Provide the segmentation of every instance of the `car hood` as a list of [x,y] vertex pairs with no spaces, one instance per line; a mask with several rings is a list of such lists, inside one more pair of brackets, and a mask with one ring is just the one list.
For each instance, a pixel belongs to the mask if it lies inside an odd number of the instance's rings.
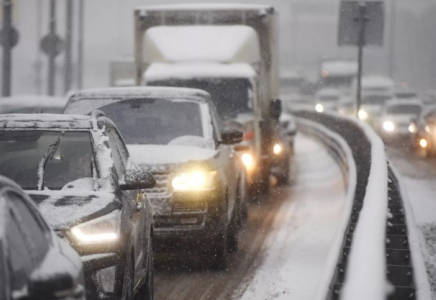
[[215,150],[191,146],[167,145],[127,145],[128,149],[131,156],[138,165],[163,165],[184,164],[193,161],[205,161],[214,157],[219,153]]
[[51,227],[56,230],[61,230],[70,228],[75,225],[88,221],[106,214],[117,208],[121,208],[121,203],[117,201],[113,193],[107,192],[60,191],[53,191],[46,190],[42,191],[27,191],[30,197],[34,200],[44,218]]

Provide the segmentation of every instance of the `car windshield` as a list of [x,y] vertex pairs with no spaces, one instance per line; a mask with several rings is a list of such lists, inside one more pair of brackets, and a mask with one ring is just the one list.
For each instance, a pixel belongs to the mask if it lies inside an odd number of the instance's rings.
[[412,92],[399,92],[401,93],[396,93],[395,96],[396,98],[401,99],[411,99],[416,98],[419,96],[416,93]]
[[339,97],[338,96],[330,95],[321,95],[320,97],[319,95],[319,100],[326,102],[333,102],[338,101]]
[[207,91],[211,96],[219,115],[223,118],[233,118],[242,113],[251,113],[253,108],[252,99],[252,86],[249,80],[245,79],[225,78],[219,79],[210,79],[198,79],[176,80],[170,80],[154,81],[148,84],[154,86],[165,86],[184,87],[195,88]]
[[[0,174],[10,178],[20,184],[24,189],[31,190],[36,190],[38,187],[38,182],[42,175],[44,182],[43,187],[53,190],[60,190],[70,183],[83,178],[92,178],[92,170],[93,154],[89,132],[71,132],[28,130],[13,130],[9,131],[3,130],[0,133]],[[46,162],[45,168],[41,168],[40,165]],[[56,152],[50,153],[53,149]]]
[[382,105],[389,100],[393,100],[391,96],[383,95],[367,95],[369,96],[364,96],[362,99],[362,104],[369,104]]
[[421,113],[422,107],[418,105],[398,105],[394,106],[391,106],[387,107],[386,112],[389,114],[409,114],[418,115]]
[[143,144],[166,145],[177,139],[190,136],[199,137],[204,137],[202,117],[199,104],[194,102],[180,101],[174,101],[158,99],[134,99],[113,103],[100,108],[107,116],[114,121],[127,144]]

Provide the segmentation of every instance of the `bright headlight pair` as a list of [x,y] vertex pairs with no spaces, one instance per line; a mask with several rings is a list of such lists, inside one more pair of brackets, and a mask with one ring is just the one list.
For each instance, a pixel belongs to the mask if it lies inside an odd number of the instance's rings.
[[85,244],[108,243],[118,240],[120,232],[121,212],[120,210],[114,210],[114,211],[106,215],[76,226],[71,229],[71,232],[75,238],[77,238],[81,243]]
[[197,191],[208,190],[213,189],[215,185],[216,171],[195,171],[191,172],[187,172],[181,173],[175,176],[172,181],[172,186],[175,191]]
[[383,129],[388,132],[393,132],[395,129],[395,124],[391,121],[385,121],[383,124]]

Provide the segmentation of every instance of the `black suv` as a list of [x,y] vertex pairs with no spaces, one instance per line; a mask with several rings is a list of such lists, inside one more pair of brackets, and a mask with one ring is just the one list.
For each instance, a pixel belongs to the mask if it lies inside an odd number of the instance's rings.
[[[64,300],[85,298],[85,285],[83,273],[83,265],[78,254],[65,242],[58,238],[43,219],[32,200],[23,192],[19,186],[4,177],[0,176],[0,299],[8,300],[17,299],[55,299]],[[57,263],[54,269],[53,262]]]
[[151,174],[140,170],[132,161],[121,137],[114,124],[100,112],[93,112],[91,116],[76,116],[41,114],[37,115],[0,115],[0,173],[14,180],[23,187],[35,202],[46,220],[59,236],[68,240],[72,246],[80,255],[85,267],[86,295],[88,299],[132,299],[136,293],[145,299],[153,299],[153,263],[152,242],[153,224],[150,204],[143,190],[155,186],[155,179]]

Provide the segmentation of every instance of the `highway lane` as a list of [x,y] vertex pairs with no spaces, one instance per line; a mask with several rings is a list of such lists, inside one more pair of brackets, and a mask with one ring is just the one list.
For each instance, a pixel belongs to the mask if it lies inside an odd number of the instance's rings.
[[[249,219],[240,236],[240,247],[239,252],[230,256],[229,268],[224,271],[209,271],[199,256],[195,254],[158,255],[156,262],[155,297],[161,300],[182,299],[268,299],[283,297],[298,296],[298,299],[310,299],[315,291],[314,287],[322,275],[328,254],[330,244],[336,232],[336,226],[341,216],[345,196],[344,183],[340,169],[324,147],[320,143],[299,134],[296,140],[295,163],[293,171],[293,185],[286,187],[276,187],[268,199],[250,205]],[[311,285],[303,284],[310,279]]]

